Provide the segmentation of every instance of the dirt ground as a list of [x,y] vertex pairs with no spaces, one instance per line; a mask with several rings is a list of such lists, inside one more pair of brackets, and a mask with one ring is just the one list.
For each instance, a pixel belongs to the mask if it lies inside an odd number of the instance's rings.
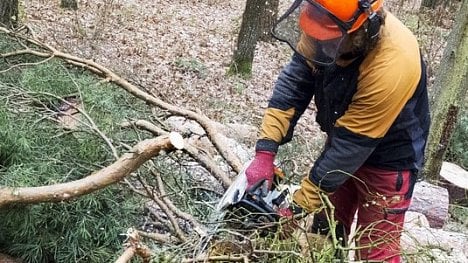
[[[200,110],[212,119],[224,123],[239,123],[258,126],[276,77],[291,55],[289,47],[279,43],[259,43],[254,61],[252,78],[246,80],[238,77],[227,77],[226,72],[236,45],[237,34],[241,21],[244,1],[201,0],[193,1],[177,1],[161,0],[155,1],[129,0],[79,1],[79,8],[77,12],[61,9],[58,1],[33,0],[26,2],[25,11],[27,23],[33,30],[37,38],[62,50],[85,58],[92,59],[110,68],[130,81],[152,91],[157,96],[170,103],[193,110]],[[319,130],[314,123],[313,111],[308,111],[297,128],[306,136],[317,136]]]
[[226,77],[226,70],[236,43],[237,32],[243,8],[243,1],[189,1],[152,1],[132,0],[100,1],[79,1],[79,10],[76,12],[59,9],[58,1],[44,1],[36,0],[27,2],[26,10],[27,20],[39,39],[70,53],[94,60],[114,70],[131,81],[151,90],[157,95],[171,103],[192,109],[200,109],[212,118],[222,120],[249,122],[251,118],[245,118],[249,113],[259,117],[268,97],[275,78],[283,64],[287,61],[289,50],[277,44],[259,44],[252,79],[246,80],[234,77]]

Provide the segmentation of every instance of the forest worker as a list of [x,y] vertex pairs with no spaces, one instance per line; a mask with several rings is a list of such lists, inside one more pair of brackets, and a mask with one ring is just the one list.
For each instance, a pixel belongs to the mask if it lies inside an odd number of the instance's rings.
[[[400,239],[405,213],[411,201],[414,184],[423,164],[423,155],[429,128],[429,115],[425,69],[415,36],[392,14],[383,9],[383,0],[310,0],[304,1],[296,0],[272,31],[275,37],[289,44],[295,51],[289,63],[279,75],[263,119],[254,159],[247,169],[248,187],[266,179],[271,183],[274,169],[274,159],[280,145],[290,141],[297,122],[314,97],[317,110],[316,121],[328,137],[321,155],[315,162],[308,175],[303,178],[300,189],[293,193],[294,203],[304,211],[312,213],[322,206],[319,193],[326,193],[335,207],[335,216],[347,234],[357,210],[358,214],[357,224],[362,233],[358,243],[359,248],[357,255],[361,260],[373,260],[389,262],[400,262]],[[322,212],[314,216],[313,231],[324,232],[328,225]]]

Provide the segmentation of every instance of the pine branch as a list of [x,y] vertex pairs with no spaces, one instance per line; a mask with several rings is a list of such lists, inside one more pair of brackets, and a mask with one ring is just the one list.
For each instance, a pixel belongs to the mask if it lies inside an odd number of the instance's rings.
[[155,138],[142,141],[133,147],[131,151],[123,155],[114,163],[84,178],[75,181],[47,186],[14,188],[12,187],[4,187],[0,188],[0,207],[9,204],[20,203],[60,202],[74,198],[96,191],[119,181],[140,167],[145,162],[157,155],[162,151],[168,151],[174,149],[173,144],[168,136],[162,136]]

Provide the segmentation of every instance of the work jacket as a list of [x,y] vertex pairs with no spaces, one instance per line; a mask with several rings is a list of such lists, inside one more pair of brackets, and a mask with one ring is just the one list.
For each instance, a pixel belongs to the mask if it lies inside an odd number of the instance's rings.
[[416,38],[393,14],[387,13],[378,44],[364,57],[359,57],[346,66],[333,65],[319,70],[313,70],[302,56],[295,54],[288,65],[283,69],[278,78],[263,119],[259,139],[256,145],[256,150],[277,152],[279,146],[291,140],[296,123],[308,106],[313,98],[317,109],[316,119],[322,130],[328,134],[328,139],[322,154],[315,162],[308,177],[323,190],[332,192],[362,165],[367,165],[387,170],[411,170],[416,171],[421,170],[430,121],[426,83],[426,74]]

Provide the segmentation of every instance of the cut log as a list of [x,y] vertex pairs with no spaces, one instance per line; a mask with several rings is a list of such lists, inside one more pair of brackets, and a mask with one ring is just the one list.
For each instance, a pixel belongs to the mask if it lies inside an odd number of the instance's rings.
[[429,222],[431,228],[442,228],[448,219],[449,217],[448,211],[449,203],[449,195],[447,189],[439,186],[434,185],[424,181],[416,183],[413,195],[413,199],[409,211],[417,212],[425,215]]
[[466,263],[468,254],[468,235],[465,233],[460,233],[430,228],[427,218],[423,214],[415,212],[407,212],[405,217],[404,230],[402,234],[401,241],[402,251],[404,256],[405,262],[419,263],[434,262]]
[[463,205],[468,205],[468,172],[459,166],[455,164],[447,162],[443,162],[440,173],[441,179],[441,186],[445,187],[448,190],[451,203],[457,203]]
[[[401,243],[404,253],[420,258],[420,260],[407,261],[410,262],[466,262],[468,254],[468,236],[463,233],[445,231],[441,229],[436,229],[424,227],[419,227],[415,225],[409,226],[407,224],[401,238]],[[438,255],[431,253],[429,249],[437,249],[446,252]],[[422,251],[426,251],[426,253],[421,253]]]

